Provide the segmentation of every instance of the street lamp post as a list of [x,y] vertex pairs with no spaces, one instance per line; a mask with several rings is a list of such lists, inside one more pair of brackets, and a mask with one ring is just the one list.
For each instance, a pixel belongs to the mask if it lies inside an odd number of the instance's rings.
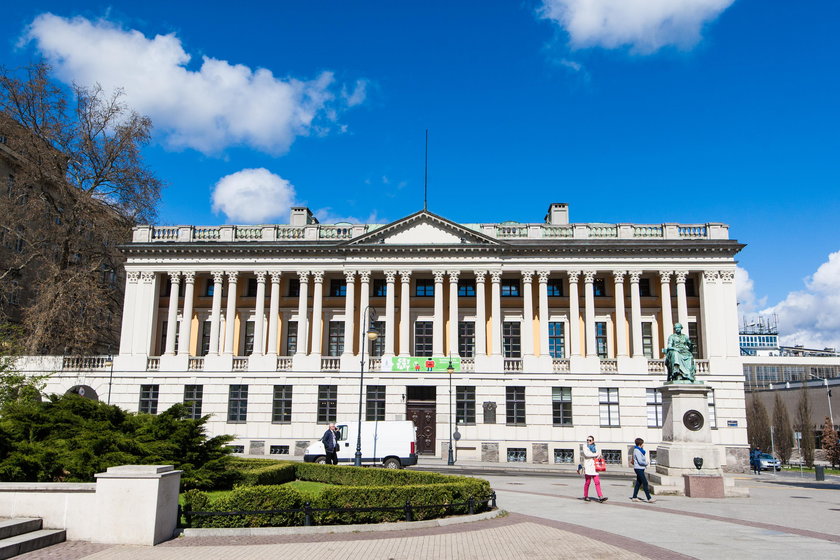
[[111,394],[113,374],[113,356],[111,352],[110,345],[109,348],[109,355],[107,361],[105,361],[103,365],[109,366],[110,370],[109,377],[107,404],[110,405]]
[[452,397],[452,376],[454,369],[450,355],[447,371],[449,376],[449,437],[448,460],[447,465],[452,466],[455,464],[453,455],[452,428],[452,408],[453,404]]
[[363,392],[363,384],[365,347],[369,341],[375,341],[378,337],[378,332],[374,329],[372,324],[376,318],[376,309],[367,305],[362,316],[362,321],[367,321],[366,339],[361,345],[360,354],[361,352],[360,371],[360,383],[358,413],[358,423],[357,442],[354,460],[354,466],[361,466],[361,432],[362,414]]

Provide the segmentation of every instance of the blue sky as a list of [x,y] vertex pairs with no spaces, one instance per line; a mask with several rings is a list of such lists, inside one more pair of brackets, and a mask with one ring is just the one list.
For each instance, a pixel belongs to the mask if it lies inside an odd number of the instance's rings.
[[272,6],[203,2],[21,2],[5,7],[0,26],[0,63],[12,68],[45,55],[63,80],[126,87],[127,101],[156,122],[155,142],[145,151],[148,162],[166,183],[159,223],[287,222],[289,204],[307,204],[325,221],[390,221],[422,208],[424,130],[430,129],[429,209],[456,221],[541,221],[549,202],[568,202],[574,222],[726,222],[733,237],[749,245],[740,255],[739,296],[744,310],[777,312],[788,343],[840,347],[840,250],[836,226],[840,208],[840,143],[839,2],[828,0],[799,3],[770,0],[527,0],[520,2],[279,2]]

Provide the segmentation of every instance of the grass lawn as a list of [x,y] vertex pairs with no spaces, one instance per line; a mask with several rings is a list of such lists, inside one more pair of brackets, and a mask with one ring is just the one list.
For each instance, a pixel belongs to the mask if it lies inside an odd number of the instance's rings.
[[[787,471],[796,472],[800,472],[800,467],[793,465],[784,465],[783,470]],[[828,467],[825,467],[825,474],[836,475],[840,475],[840,469],[836,469]],[[801,467],[801,472],[814,474],[816,470],[812,467]]]

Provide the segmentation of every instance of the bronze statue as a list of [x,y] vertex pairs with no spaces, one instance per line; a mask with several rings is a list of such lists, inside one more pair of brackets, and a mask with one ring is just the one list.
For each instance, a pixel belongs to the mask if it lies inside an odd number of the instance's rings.
[[683,382],[694,383],[696,370],[693,355],[693,345],[688,336],[682,334],[682,325],[678,323],[674,325],[674,333],[668,337],[667,345],[664,351],[665,355],[665,364],[667,371],[667,382]]

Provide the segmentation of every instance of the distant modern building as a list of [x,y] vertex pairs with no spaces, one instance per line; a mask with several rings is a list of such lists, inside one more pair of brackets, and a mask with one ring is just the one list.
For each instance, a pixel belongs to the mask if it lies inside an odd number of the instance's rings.
[[768,317],[760,316],[750,320],[744,320],[739,333],[739,343],[741,350],[741,355],[748,356],[757,356],[778,355],[779,351],[779,339],[777,321],[775,317]]
[[236,451],[254,454],[296,454],[331,421],[356,421],[361,400],[366,420],[413,420],[418,428],[418,452],[446,456],[451,426],[458,428],[457,457],[490,461],[578,463],[580,444],[593,433],[609,462],[625,464],[634,439],[642,436],[655,451],[664,418],[659,388],[665,380],[663,348],[677,321],[695,344],[698,379],[709,386],[710,421],[723,464],[737,470],[746,457],[744,378],[739,347],[734,258],[744,245],[729,238],[729,227],[716,223],[690,224],[570,223],[566,204],[552,204],[543,223],[456,223],[425,209],[388,224],[319,224],[307,208],[292,208],[290,224],[253,226],[142,226],[135,228],[133,242],[125,246],[127,282],[120,352],[111,362],[105,357],[61,357],[23,362],[29,370],[58,370],[47,386],[53,392],[77,391],[137,411],[156,413],[176,403],[186,403],[195,416],[210,414],[211,434],[234,434]]

